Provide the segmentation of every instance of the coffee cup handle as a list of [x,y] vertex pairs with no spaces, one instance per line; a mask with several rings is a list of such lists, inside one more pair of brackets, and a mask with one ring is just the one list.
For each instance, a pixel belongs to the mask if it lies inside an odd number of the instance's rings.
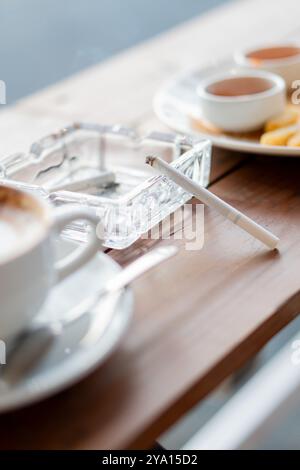
[[61,259],[55,263],[56,283],[60,282],[72,273],[88,262],[102,246],[101,240],[97,236],[96,229],[99,224],[99,218],[88,209],[76,207],[72,208],[68,207],[69,208],[57,208],[54,213],[54,223],[53,228],[56,233],[60,233],[66,226],[68,224],[76,220],[84,220],[88,221],[92,228],[87,242],[62,259]]

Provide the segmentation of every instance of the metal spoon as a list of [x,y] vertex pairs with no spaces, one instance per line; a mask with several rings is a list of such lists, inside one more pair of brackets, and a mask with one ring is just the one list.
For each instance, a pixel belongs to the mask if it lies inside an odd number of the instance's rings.
[[29,329],[23,332],[14,342],[8,352],[7,363],[3,369],[2,378],[8,383],[12,385],[16,383],[37,366],[41,359],[47,354],[54,342],[63,332],[64,328],[71,325],[86,316],[92,317],[94,308],[101,298],[109,294],[119,292],[133,281],[152,268],[173,256],[178,252],[178,248],[172,245],[156,248],[137,259],[122,270],[111,279],[96,293],[81,302],[80,304],[70,311],[66,319],[39,325],[34,325]]

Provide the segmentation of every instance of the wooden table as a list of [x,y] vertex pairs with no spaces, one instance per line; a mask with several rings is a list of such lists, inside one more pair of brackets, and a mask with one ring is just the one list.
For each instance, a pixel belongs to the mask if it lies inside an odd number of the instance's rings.
[[[144,448],[151,445],[156,438],[224,379],[254,355],[274,334],[295,317],[300,308],[300,194],[299,187],[300,159],[261,158],[214,149],[211,190],[268,227],[281,238],[280,253],[267,252],[264,247],[210,209],[205,209],[205,244],[201,251],[189,252],[184,249],[185,239],[176,241],[181,250],[178,256],[136,282],[133,286],[136,298],[134,319],[129,332],[118,350],[105,365],[74,387],[40,404],[0,417],[0,447],[4,449],[15,448],[58,448],[69,449]],[[152,114],[151,101],[156,88],[170,75],[192,65],[223,58],[238,46],[245,46],[259,40],[263,43],[299,33],[299,0],[244,0],[225,5],[118,56],[3,110],[0,116],[0,154],[26,149],[31,141],[69,122],[76,120],[98,121],[102,123],[120,122],[136,127],[142,132],[163,127]],[[164,242],[143,240],[123,252],[110,252],[116,260],[125,264],[153,245]]]

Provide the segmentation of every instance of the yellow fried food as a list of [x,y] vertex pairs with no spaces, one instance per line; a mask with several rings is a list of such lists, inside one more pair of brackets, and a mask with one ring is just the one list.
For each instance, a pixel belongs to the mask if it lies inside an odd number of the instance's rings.
[[287,145],[291,147],[300,147],[300,131],[295,134],[288,140]]
[[291,108],[287,108],[281,115],[277,116],[270,120],[266,121],[264,128],[265,132],[269,132],[280,128],[289,126],[296,123],[297,122],[299,118],[299,114],[295,109]]
[[286,145],[289,140],[294,135],[300,131],[300,127],[299,124],[294,124],[294,125],[277,129],[263,134],[262,135],[260,139],[260,143],[264,145],[272,145],[274,146],[279,145],[283,146]]

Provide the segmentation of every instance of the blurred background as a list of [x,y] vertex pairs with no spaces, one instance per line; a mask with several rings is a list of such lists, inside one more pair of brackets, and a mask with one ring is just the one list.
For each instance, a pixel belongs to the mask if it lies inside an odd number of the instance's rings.
[[152,37],[178,24],[194,17],[229,0],[60,0],[1,0],[0,7],[1,26],[0,31],[0,78],[7,83],[7,103],[11,104],[16,100],[101,61],[123,50]]

